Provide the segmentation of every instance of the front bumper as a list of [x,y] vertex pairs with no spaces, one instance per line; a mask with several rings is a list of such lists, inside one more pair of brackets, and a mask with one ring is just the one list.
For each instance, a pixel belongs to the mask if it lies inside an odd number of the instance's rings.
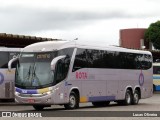
[[19,104],[33,104],[31,105],[36,104],[51,104],[49,105],[54,104],[54,101],[52,96],[54,96],[52,94],[48,95],[40,96],[41,97],[37,96],[33,96],[31,93],[30,97],[28,96],[26,97],[22,95],[15,95],[15,102]]

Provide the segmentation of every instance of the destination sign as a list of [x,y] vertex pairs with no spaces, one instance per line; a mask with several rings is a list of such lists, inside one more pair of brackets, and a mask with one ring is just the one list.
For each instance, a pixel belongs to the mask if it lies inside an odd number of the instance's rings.
[[47,53],[43,54],[39,54],[37,55],[37,59],[47,59],[51,58],[51,54],[45,54]]

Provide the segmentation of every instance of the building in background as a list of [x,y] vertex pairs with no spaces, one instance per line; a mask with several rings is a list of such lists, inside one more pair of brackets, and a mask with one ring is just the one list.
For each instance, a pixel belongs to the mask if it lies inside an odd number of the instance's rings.
[[148,43],[144,41],[144,36],[146,29],[147,28],[132,28],[130,29],[121,29],[120,32],[120,40],[119,42],[121,47],[127,48],[142,49],[151,49],[151,47],[149,47],[149,43]]
[[119,39],[120,37],[119,42],[119,46],[121,47],[133,49],[144,49],[152,52],[153,57],[153,61],[157,61],[158,59],[160,62],[160,52],[159,50],[155,50],[152,44],[148,42],[145,41],[144,38],[145,31],[148,29],[144,28],[131,28],[129,29],[121,29],[119,35],[120,36]]

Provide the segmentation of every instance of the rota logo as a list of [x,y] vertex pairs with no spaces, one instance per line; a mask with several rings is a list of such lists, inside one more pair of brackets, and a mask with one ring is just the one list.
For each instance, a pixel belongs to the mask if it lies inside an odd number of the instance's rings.
[[76,79],[87,79],[87,73],[85,72],[76,72]]

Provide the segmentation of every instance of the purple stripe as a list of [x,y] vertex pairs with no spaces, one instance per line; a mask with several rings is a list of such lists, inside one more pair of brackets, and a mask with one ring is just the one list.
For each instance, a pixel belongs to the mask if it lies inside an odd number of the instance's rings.
[[16,92],[17,92],[21,93],[21,89],[16,87]]
[[93,97],[89,97],[89,100],[90,102],[95,101],[110,101],[115,100],[115,96],[97,96]]
[[21,89],[16,87],[16,92],[22,93],[25,94],[38,94],[37,89],[33,90]]

